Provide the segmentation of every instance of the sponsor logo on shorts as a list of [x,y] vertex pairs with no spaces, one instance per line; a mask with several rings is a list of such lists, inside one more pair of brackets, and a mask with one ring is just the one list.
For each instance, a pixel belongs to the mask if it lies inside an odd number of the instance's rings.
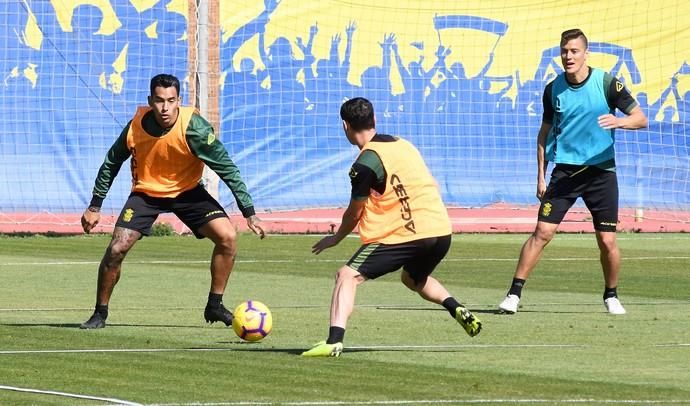
[[134,210],[130,208],[127,208],[124,212],[122,217],[124,222],[130,222],[132,219],[134,215]]
[[552,208],[552,204],[549,202],[545,203],[544,202],[542,209],[542,216],[547,217],[551,214]]
[[216,210],[206,213],[205,217],[209,217],[215,215],[223,213],[223,211],[219,210]]
[[601,222],[598,224],[605,226],[616,227],[617,225],[617,223],[613,222]]

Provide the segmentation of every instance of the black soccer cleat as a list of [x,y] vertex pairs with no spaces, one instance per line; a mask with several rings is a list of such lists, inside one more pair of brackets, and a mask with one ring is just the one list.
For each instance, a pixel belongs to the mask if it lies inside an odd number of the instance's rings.
[[80,329],[100,329],[106,327],[106,320],[100,313],[94,312],[92,316],[85,322],[80,325]]
[[217,307],[211,307],[207,305],[204,312],[204,317],[207,323],[213,323],[217,321],[223,322],[226,326],[230,326],[232,324],[233,314],[221,304]]

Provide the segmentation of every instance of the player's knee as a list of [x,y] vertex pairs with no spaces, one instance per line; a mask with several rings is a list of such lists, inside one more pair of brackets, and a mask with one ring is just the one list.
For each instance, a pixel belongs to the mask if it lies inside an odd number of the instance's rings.
[[356,283],[360,283],[364,280],[361,274],[348,266],[344,266],[339,268],[335,275],[335,283],[338,284],[346,283],[346,282],[354,280]]
[[237,252],[237,248],[236,237],[232,232],[227,234],[219,235],[217,239],[214,242],[217,250],[221,251],[227,255],[235,256]]
[[598,245],[601,251],[608,254],[609,253],[617,252],[618,250],[617,242],[615,238],[615,234],[612,236],[606,236],[598,238]]
[[350,275],[350,273],[349,268],[345,267],[341,267],[336,271],[335,276],[335,281],[336,283],[341,282]]
[[128,252],[131,248],[131,246],[126,244],[118,243],[111,243],[108,247],[105,257],[105,263],[109,266],[116,266],[122,263]]
[[212,240],[215,245],[217,250],[222,250],[235,256],[237,248],[237,235],[233,227],[228,223],[228,227],[217,227],[219,226],[209,227],[204,230],[208,238]]
[[555,230],[547,229],[548,228],[537,227],[533,234],[533,239],[538,243],[542,245],[547,245],[553,238],[555,234]]
[[401,277],[401,282],[409,289],[413,291],[417,291],[418,289],[419,283],[414,279],[412,277],[408,272],[404,271],[401,274],[400,279]]
[[199,229],[200,234],[210,239],[218,248],[233,248],[236,244],[237,234],[234,228],[227,218],[216,218],[206,224]]

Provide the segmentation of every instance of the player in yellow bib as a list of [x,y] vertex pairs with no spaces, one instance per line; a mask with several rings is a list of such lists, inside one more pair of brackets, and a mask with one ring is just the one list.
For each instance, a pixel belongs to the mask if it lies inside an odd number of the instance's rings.
[[108,305],[112,292],[120,277],[122,262],[129,251],[142,236],[149,235],[153,224],[160,213],[172,212],[199,238],[208,237],[214,244],[211,260],[211,285],[203,318],[210,323],[219,321],[228,326],[232,323],[232,313],[223,306],[222,299],[233,266],[237,248],[235,230],[222,206],[200,184],[204,163],[216,172],[231,190],[250,230],[263,238],[264,232],[255,213],[251,198],[236,166],[229,157],[224,145],[215,137],[212,126],[192,108],[180,106],[179,81],[174,75],[160,74],[151,79],[148,106],[138,108],[134,117],[123,130],[108,152],[96,178],[92,199],[81,220],[84,231],[89,233],[99,222],[101,205],[123,163],[130,158],[132,178],[132,191],[119,216],[109,245],[99,265],[95,311],[91,317],[81,325],[81,329],[96,329],[105,327],[108,314]]
[[353,310],[357,286],[369,279],[374,279],[402,268],[401,279],[402,283],[428,301],[441,305],[458,321],[470,336],[476,336],[481,331],[481,322],[464,306],[451,296],[442,284],[430,275],[448,252],[451,242],[451,224],[436,183],[419,152],[411,143],[400,138],[376,133],[373,105],[365,98],[354,98],[344,103],[340,111],[345,135],[350,143],[357,146],[361,151],[349,174],[352,184],[351,199],[336,233],[323,238],[312,247],[313,253],[317,254],[336,245],[357,227],[363,244],[347,263],[338,270],[331,303],[329,336],[327,340],[319,343],[301,355],[308,356],[337,356],[341,355],[347,321]]

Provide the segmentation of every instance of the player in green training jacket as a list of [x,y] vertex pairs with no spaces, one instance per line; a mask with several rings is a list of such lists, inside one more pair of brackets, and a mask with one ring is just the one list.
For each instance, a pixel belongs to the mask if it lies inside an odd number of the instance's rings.
[[199,238],[208,237],[214,244],[211,260],[211,285],[203,318],[210,323],[220,321],[229,327],[233,315],[223,306],[222,297],[233,268],[237,247],[235,230],[222,206],[200,184],[204,164],[216,172],[232,192],[250,230],[262,238],[265,234],[256,216],[252,200],[236,166],[229,157],[225,147],[215,136],[212,126],[191,107],[180,107],[179,80],[172,75],[160,74],[151,79],[148,106],[140,107],[109,150],[96,178],[92,199],[81,220],[84,231],[88,233],[96,226],[100,218],[101,205],[123,163],[130,158],[132,178],[132,191],[117,220],[110,243],[99,266],[95,312],[81,327],[85,329],[105,328],[108,312],[108,305],[112,292],[120,277],[122,262],[129,251],[140,238],[150,234],[152,225],[160,213],[173,212]]

